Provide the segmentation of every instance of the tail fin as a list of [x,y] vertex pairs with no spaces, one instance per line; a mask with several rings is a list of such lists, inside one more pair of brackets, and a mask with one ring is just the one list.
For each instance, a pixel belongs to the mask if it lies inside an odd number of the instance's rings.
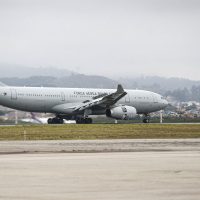
[[3,84],[5,83],[0,82],[0,86],[3,87],[7,87],[9,85]]

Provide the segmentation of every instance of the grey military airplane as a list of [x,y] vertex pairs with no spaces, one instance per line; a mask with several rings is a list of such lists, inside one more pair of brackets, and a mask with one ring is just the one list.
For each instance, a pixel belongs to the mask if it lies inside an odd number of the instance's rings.
[[105,115],[111,118],[125,120],[130,120],[135,118],[139,113],[144,115],[143,123],[149,123],[149,113],[164,109],[169,103],[160,95],[153,92],[141,90],[124,90],[122,86],[118,84],[117,90],[111,89],[102,89],[80,88],[56,88],[34,87],[16,87],[6,86],[0,87],[0,105],[19,110],[30,112],[52,113],[56,114],[54,118],[48,118],[48,124],[62,124],[65,118],[67,120],[76,120],[76,123],[92,123],[91,115]]

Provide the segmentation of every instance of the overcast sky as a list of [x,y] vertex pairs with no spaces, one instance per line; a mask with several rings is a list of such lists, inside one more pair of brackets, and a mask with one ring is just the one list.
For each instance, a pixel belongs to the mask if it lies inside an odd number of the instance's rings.
[[29,67],[45,67],[54,66],[59,68],[63,68],[87,74],[105,75],[111,77],[147,75],[176,76],[200,80],[200,0],[0,0],[0,63],[23,65]]

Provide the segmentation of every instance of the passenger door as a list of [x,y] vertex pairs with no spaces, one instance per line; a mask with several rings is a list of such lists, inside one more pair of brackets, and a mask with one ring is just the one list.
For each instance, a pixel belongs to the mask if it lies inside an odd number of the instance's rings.
[[156,95],[152,95],[153,99],[153,103],[158,103],[158,100]]
[[129,94],[126,94],[125,99],[125,103],[130,103],[130,98]]
[[17,100],[17,94],[16,89],[11,89],[11,100]]
[[61,92],[61,101],[65,101],[65,96],[64,92]]

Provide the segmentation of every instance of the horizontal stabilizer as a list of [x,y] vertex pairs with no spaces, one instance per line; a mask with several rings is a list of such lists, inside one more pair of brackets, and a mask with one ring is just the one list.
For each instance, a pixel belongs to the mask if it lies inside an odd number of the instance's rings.
[[5,83],[0,82],[0,87],[5,87],[9,85],[3,84]]

